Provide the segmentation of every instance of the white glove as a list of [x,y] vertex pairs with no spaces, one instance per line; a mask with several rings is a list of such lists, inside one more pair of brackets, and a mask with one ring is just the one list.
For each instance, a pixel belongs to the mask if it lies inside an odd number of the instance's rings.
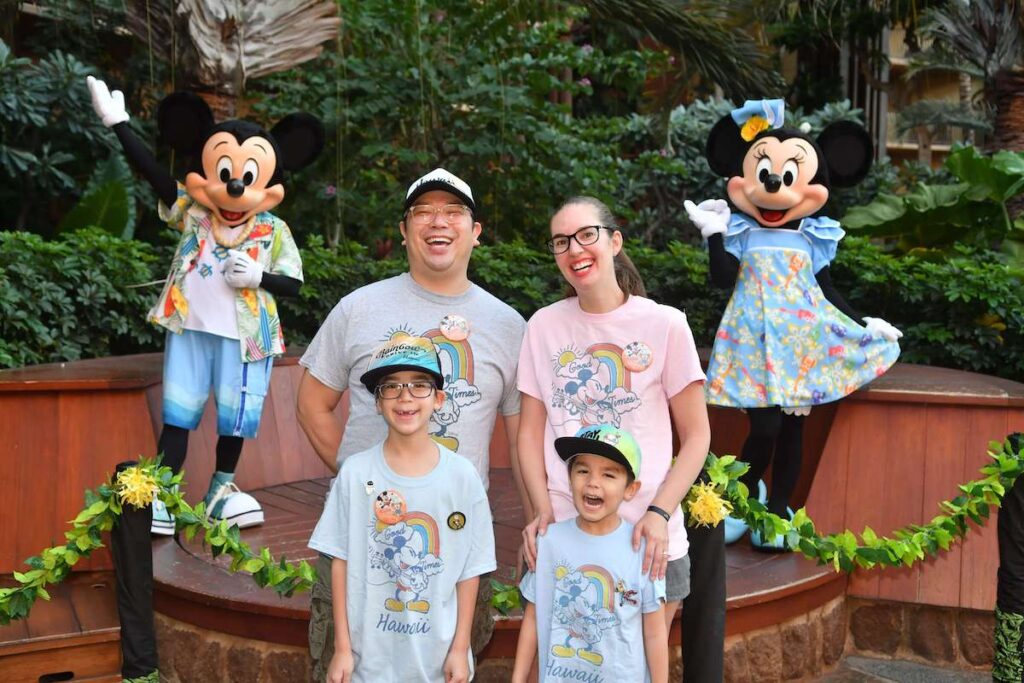
[[731,216],[731,212],[726,201],[719,199],[703,200],[698,206],[689,200],[684,201],[684,206],[690,219],[698,228],[705,240],[715,234],[725,234],[728,229],[728,224]]
[[870,317],[864,317],[865,326],[868,332],[874,336],[879,336],[890,342],[895,342],[904,335],[901,331],[883,319]]
[[255,289],[261,285],[264,270],[262,265],[250,257],[247,253],[236,250],[229,250],[223,273],[226,281],[230,286],[240,289],[246,288]]
[[87,86],[90,92],[93,109],[106,127],[110,128],[119,123],[127,122],[130,118],[125,108],[123,92],[119,90],[109,91],[104,81],[96,79],[92,76],[87,76]]

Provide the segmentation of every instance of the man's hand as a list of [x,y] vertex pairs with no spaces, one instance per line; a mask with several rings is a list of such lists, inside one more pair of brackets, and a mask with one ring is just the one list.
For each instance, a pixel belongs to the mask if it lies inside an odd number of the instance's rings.
[[244,252],[236,250],[228,250],[229,257],[225,260],[224,273],[225,279],[230,286],[240,289],[246,288],[255,289],[259,287],[262,281],[264,271],[262,265],[257,262]]
[[127,122],[130,118],[125,108],[123,92],[118,90],[110,91],[104,81],[96,79],[92,76],[87,76],[87,86],[90,93],[93,109],[104,125],[109,128],[119,123]]

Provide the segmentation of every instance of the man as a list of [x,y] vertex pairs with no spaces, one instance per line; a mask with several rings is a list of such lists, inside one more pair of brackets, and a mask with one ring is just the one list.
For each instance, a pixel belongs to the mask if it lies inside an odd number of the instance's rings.
[[[387,427],[377,412],[372,396],[360,387],[359,378],[366,371],[372,351],[388,340],[405,335],[431,338],[440,356],[444,378],[445,404],[431,416],[430,432],[435,440],[471,461],[488,487],[489,448],[496,412],[503,416],[506,433],[514,435],[518,429],[519,395],[516,385],[516,366],[526,323],[518,313],[468,280],[469,259],[482,229],[474,216],[476,208],[470,187],[458,177],[439,167],[412,183],[407,192],[400,229],[409,262],[409,272],[361,288],[344,297],[331,312],[300,361],[306,369],[298,392],[298,418],[319,457],[336,473],[342,460],[383,440]],[[310,647],[316,681],[322,679],[333,652],[334,638],[331,607],[329,559],[319,558],[319,577],[311,598]],[[343,392],[352,387],[347,425],[339,427],[333,412]],[[490,623],[486,602],[476,610],[484,628]],[[481,602],[490,599],[485,580],[480,590]]]

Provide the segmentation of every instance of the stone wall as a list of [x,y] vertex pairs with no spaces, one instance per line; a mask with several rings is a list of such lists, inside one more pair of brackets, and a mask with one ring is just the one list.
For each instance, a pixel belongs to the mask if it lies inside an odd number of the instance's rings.
[[898,658],[934,664],[976,669],[988,669],[992,665],[994,644],[994,613],[990,612],[850,598],[848,604],[850,623],[849,653]]
[[844,654],[847,631],[845,598],[841,596],[808,613],[778,625],[728,637],[725,642],[725,680],[729,683],[747,683],[788,680],[819,674],[835,665]]
[[193,626],[158,613],[155,617],[161,683],[224,683],[228,681],[244,681],[248,683],[294,683],[310,680],[310,660],[306,649],[227,635]]

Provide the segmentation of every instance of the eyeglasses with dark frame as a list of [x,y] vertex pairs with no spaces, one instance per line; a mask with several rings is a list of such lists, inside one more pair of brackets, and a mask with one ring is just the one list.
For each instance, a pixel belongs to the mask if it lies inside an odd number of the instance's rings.
[[433,222],[439,212],[448,226],[457,223],[462,219],[471,214],[471,209],[467,206],[463,204],[450,203],[437,207],[426,205],[415,205],[409,208],[407,212],[407,216],[410,222],[420,225],[426,225]]
[[601,229],[605,229],[613,232],[619,228],[600,225],[592,225],[588,226],[583,226],[570,235],[556,235],[546,241],[546,245],[549,251],[553,254],[560,254],[566,252],[569,248],[571,240],[575,240],[581,246],[585,246],[596,243],[599,238]]
[[405,383],[390,382],[378,384],[375,392],[378,397],[385,400],[392,400],[400,397],[403,389],[408,388],[411,396],[415,398],[426,398],[432,395],[436,387],[432,381],[426,380],[419,380]]

